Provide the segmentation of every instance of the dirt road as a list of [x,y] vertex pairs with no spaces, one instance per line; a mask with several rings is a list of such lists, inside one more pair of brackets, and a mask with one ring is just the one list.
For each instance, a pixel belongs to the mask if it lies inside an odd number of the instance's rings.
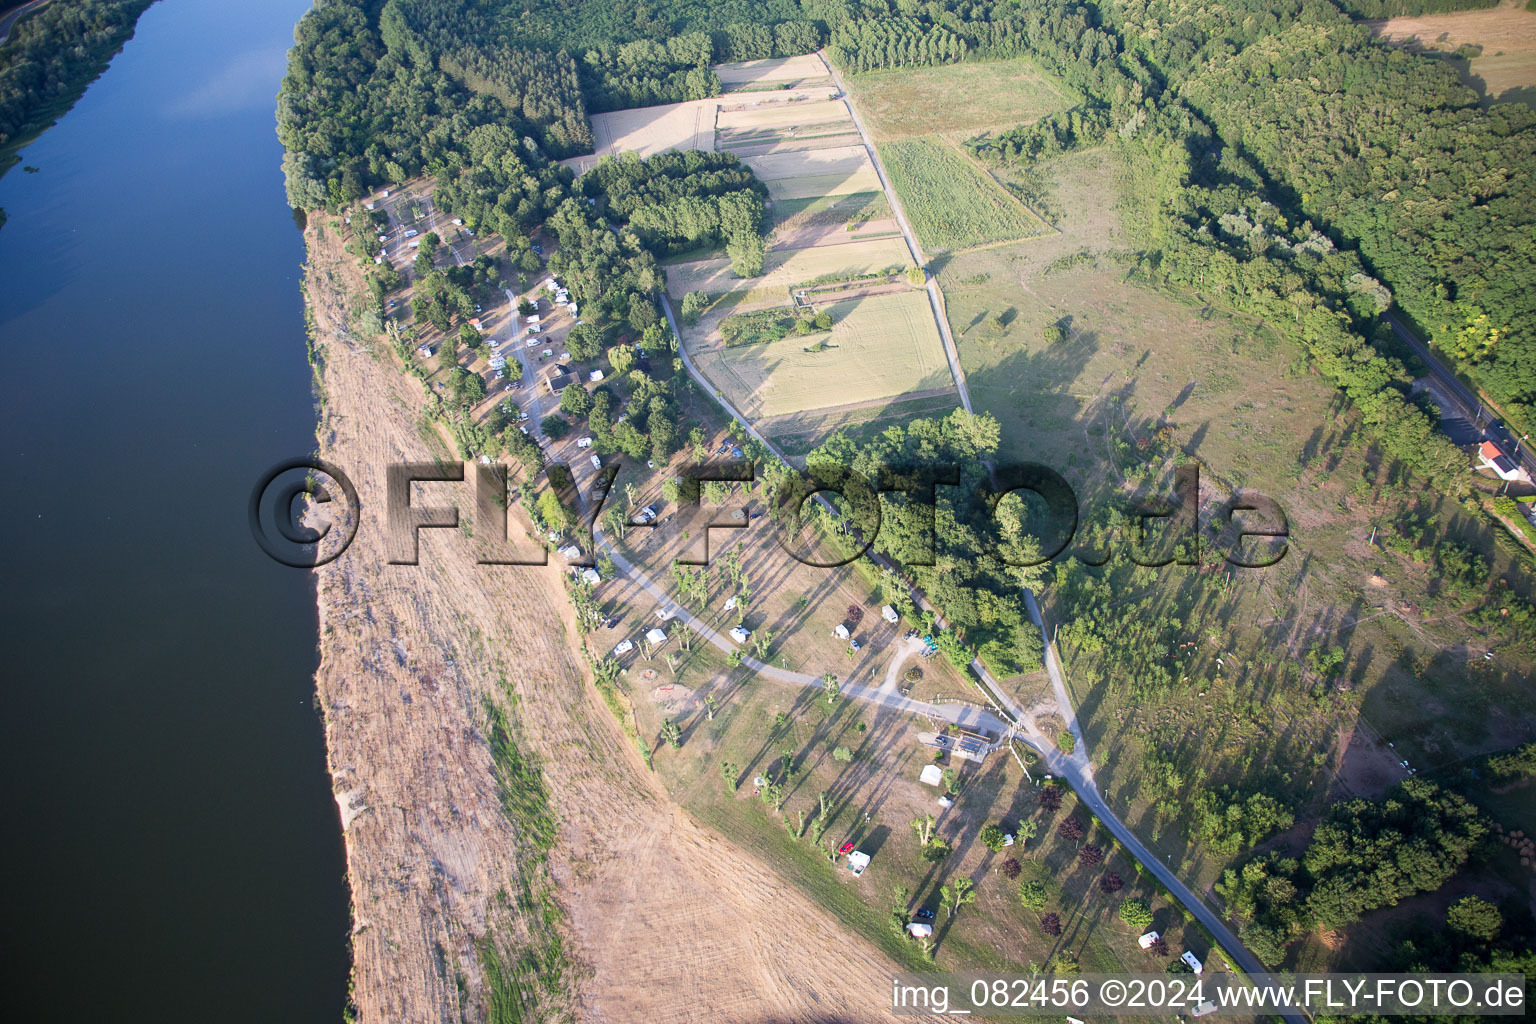
[[[341,813],[354,909],[354,995],[360,1020],[368,1024],[486,1019],[486,987],[476,945],[487,937],[514,947],[538,926],[517,914],[506,894],[519,892],[518,827],[504,814],[485,732],[487,701],[506,705],[539,758],[560,828],[550,871],[566,921],[559,926],[576,983],[570,1005],[574,1018],[588,1021],[813,1022],[883,1020],[892,963],[747,851],[690,821],[669,799],[594,695],[570,641],[576,634],[556,568],[477,566],[470,542],[457,530],[423,530],[419,566],[388,565],[384,545],[384,468],[391,461],[442,457],[418,427],[424,396],[419,384],[399,371],[383,345],[368,347],[349,337],[346,290],[361,283],[357,266],[340,252],[340,239],[311,226],[307,290],[314,312],[325,396],[319,452],[351,474],[363,504],[357,540],[340,558],[317,572],[321,618],[321,666],[316,677],[335,789]],[[470,503],[454,484],[417,485],[422,504]]]

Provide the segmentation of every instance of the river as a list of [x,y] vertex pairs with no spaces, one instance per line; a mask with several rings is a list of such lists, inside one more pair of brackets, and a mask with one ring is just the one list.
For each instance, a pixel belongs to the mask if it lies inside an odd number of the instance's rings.
[[0,181],[0,202],[11,218],[0,232],[0,465],[4,479],[0,596],[5,652],[0,719],[0,975],[5,1018],[18,1021],[338,1022],[346,995],[348,921],[342,844],[312,695],[318,623],[309,575],[268,561],[249,535],[245,504],[254,481],[274,462],[313,451],[315,419],[299,286],[304,248],[284,200],[273,105],[293,27],[309,0],[162,0],[142,16],[136,35],[69,114],[22,154],[22,164]]

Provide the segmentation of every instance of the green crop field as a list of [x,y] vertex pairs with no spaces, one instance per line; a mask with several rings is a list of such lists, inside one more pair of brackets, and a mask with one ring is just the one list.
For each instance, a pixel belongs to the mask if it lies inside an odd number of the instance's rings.
[[831,333],[789,338],[768,344],[704,352],[698,358],[705,373],[749,416],[773,416],[888,398],[908,392],[938,389],[953,383],[926,295],[917,291],[844,300],[827,306],[835,321]]
[[941,133],[951,137],[972,135],[989,128],[1018,125],[1081,102],[1074,92],[1025,58],[873,72],[851,76],[849,87],[859,112],[877,142]]
[[916,138],[879,144],[880,156],[920,242],[925,248],[955,250],[996,242],[1027,238],[1050,231],[1041,219],[1012,196],[953,147],[935,138]]

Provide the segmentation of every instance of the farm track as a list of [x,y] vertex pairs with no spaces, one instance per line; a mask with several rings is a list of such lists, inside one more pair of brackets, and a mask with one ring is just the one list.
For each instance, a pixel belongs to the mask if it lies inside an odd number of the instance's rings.
[[957,345],[949,327],[945,308],[936,278],[926,273],[927,262],[882,162],[854,105],[840,72],[827,61],[824,54],[818,54],[829,70],[863,142],[880,183],[902,232],[915,264],[925,269],[926,289],[962,406],[968,413],[973,411],[963,370],[959,361]]

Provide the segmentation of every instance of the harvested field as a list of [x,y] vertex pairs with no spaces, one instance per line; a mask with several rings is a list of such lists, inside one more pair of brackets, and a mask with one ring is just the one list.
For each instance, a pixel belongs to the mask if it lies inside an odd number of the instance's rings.
[[773,203],[769,212],[774,231],[785,230],[793,231],[805,228],[887,219],[890,215],[890,204],[883,192],[873,191],[839,196],[817,197]]
[[836,148],[797,151],[748,157],[743,160],[767,186],[772,199],[800,199],[880,190],[879,180],[864,146],[847,146]]
[[879,188],[879,178],[872,165],[866,161],[865,167],[850,173],[829,174],[800,177],[788,177],[766,182],[771,198],[777,200],[785,199],[790,200],[864,192]]
[[788,250],[772,250],[767,253],[764,274],[756,278],[744,279],[735,277],[726,259],[700,261],[667,267],[668,293],[677,298],[690,291],[701,290],[707,293],[740,292],[767,295],[769,303],[783,303],[788,288],[834,274],[854,278],[892,268],[904,269],[912,265],[906,244],[898,237],[840,245]]
[[777,154],[748,158],[744,162],[750,166],[759,179],[769,183],[779,179],[812,175],[846,175],[871,167],[867,152],[863,146],[849,146],[833,149]]
[[723,64],[713,67],[726,92],[754,87],[781,86],[786,83],[830,77],[828,69],[819,56],[812,54],[791,57],[767,59]]
[[[1363,22],[1377,38],[1412,51],[1433,53],[1452,64],[1465,84],[1480,94],[1485,105],[1497,101],[1521,101],[1536,108],[1536,11],[1506,2],[1497,8]],[[1482,53],[1469,59],[1455,54],[1463,44],[1481,47]]]
[[864,73],[848,77],[848,87],[870,133],[877,142],[932,134],[938,127],[947,137],[965,137],[990,128],[1011,127],[1072,106],[1080,100],[1073,91],[1037,67],[1032,60],[1023,58],[996,62],[968,62],[952,65]]
[[[733,403],[747,416],[775,416],[894,397],[912,391],[936,391],[949,385],[952,380],[925,293],[915,291],[845,300],[825,306],[835,321],[831,333],[805,338],[794,337],[764,345],[704,351],[696,356],[703,372],[728,394]],[[826,347],[816,352],[806,351],[824,342]]]
[[594,154],[562,161],[580,173],[595,164],[600,157],[621,152],[635,152],[647,157],[672,149],[714,150],[714,127],[718,102],[715,98],[696,101],[596,114],[591,116],[595,141]]
[[[829,90],[815,88],[778,91],[747,97],[713,98],[591,115],[595,140],[594,153],[561,161],[580,173],[593,166],[601,156],[631,151],[647,157],[669,150],[697,149],[714,151],[717,115],[742,129],[770,131],[805,124],[805,111],[827,123],[833,123],[834,106],[847,119],[846,107],[841,103],[827,103]],[[776,141],[771,135],[758,141]]]
[[[716,150],[733,152],[742,158],[802,150],[838,148],[861,144],[861,139],[850,123],[845,131],[841,125],[809,126],[805,132],[792,131],[775,133],[767,137],[755,135],[744,140],[716,132]],[[832,134],[818,134],[822,130],[832,131]]]
[[880,156],[924,249],[953,250],[1046,234],[1050,229],[1041,219],[951,145],[935,138],[914,138],[880,144]]
[[735,131],[743,131],[755,129],[780,128],[836,122],[849,122],[851,129],[851,118],[846,104],[841,100],[822,100],[793,102],[760,102],[744,108],[721,107],[717,123],[718,128]]

